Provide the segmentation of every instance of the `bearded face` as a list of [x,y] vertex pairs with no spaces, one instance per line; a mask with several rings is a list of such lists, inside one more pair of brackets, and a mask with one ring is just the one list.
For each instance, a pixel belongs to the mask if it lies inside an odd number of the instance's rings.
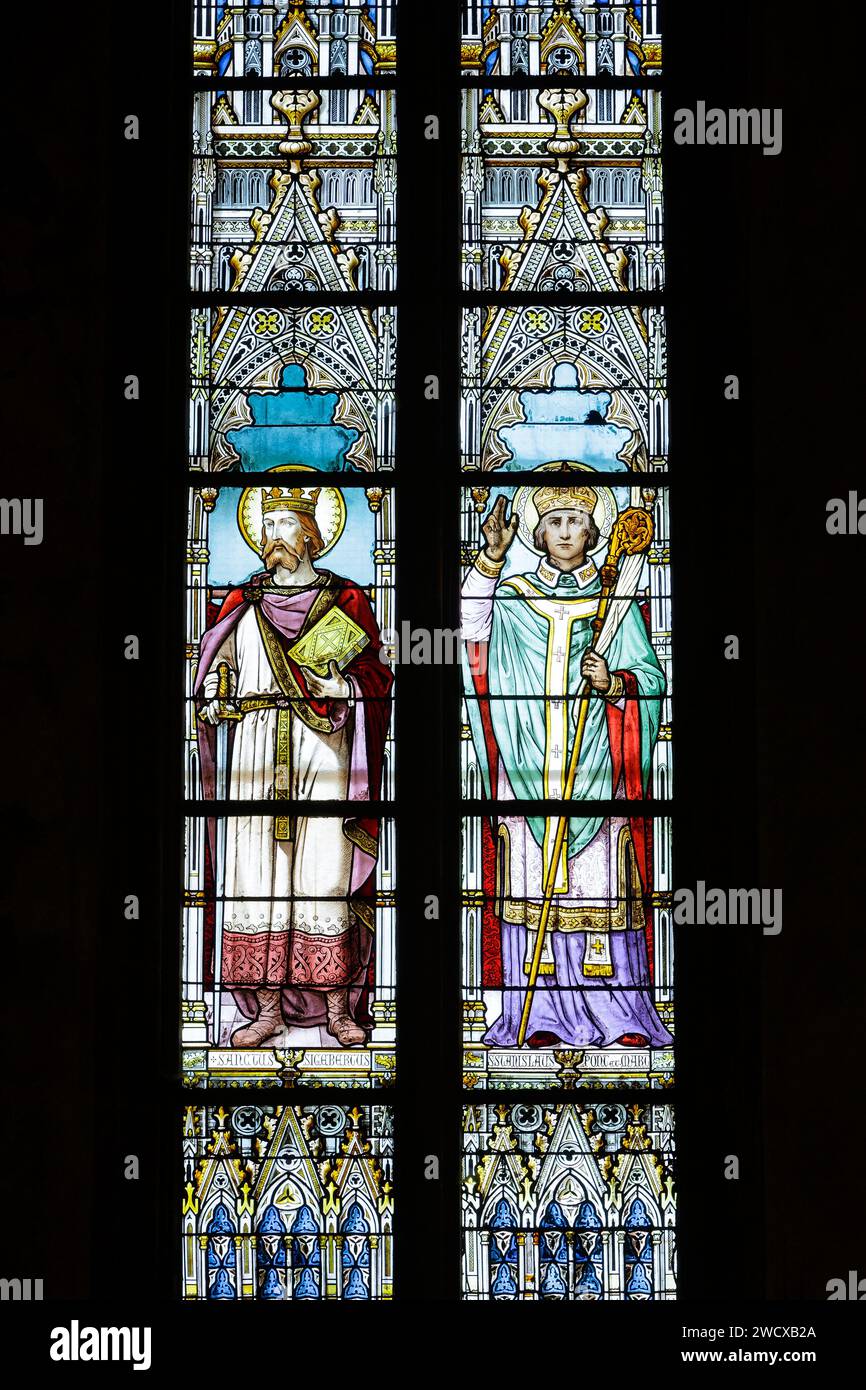
[[265,567],[270,571],[281,565],[290,572],[295,571],[306,553],[306,539],[302,528],[295,514],[288,511],[267,513],[263,518],[262,547],[262,557]]

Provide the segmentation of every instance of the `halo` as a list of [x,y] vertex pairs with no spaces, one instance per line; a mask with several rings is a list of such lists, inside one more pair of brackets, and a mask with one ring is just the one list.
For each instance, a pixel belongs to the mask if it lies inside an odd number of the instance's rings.
[[[343,531],[346,521],[346,509],[344,497],[340,489],[330,486],[322,486],[315,506],[315,518],[324,544],[317,559],[335,546]],[[238,526],[245,543],[261,558],[262,511],[261,504],[261,485],[245,488],[239,500],[237,515]],[[308,471],[320,476],[319,471],[308,466],[294,464],[290,465],[279,465],[266,471],[270,473]]]
[[[564,476],[563,486],[567,486],[568,475],[574,471],[593,473],[592,487],[599,497],[593,512],[593,518],[599,531],[599,542],[589,554],[594,556],[604,551],[618,514],[618,508],[612,489],[596,482],[597,474],[589,465],[579,462],[569,462],[567,471],[563,470],[563,465],[560,461],[542,465],[536,472],[555,471]],[[518,534],[523,544],[535,554],[544,554],[534,543],[533,535],[538,522],[538,514],[531,496],[540,484],[521,486],[515,494],[512,505],[518,517]]]

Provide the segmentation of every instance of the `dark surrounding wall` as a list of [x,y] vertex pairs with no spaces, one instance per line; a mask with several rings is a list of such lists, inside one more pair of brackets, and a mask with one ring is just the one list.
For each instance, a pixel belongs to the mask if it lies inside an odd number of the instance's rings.
[[[858,261],[834,211],[850,190],[855,88],[833,81],[819,110],[816,56],[783,44],[773,8],[756,5],[719,41],[715,11],[690,5],[687,29],[669,16],[666,37],[676,101],[784,107],[784,152],[668,150],[673,467],[685,490],[673,507],[680,789],[693,798],[678,844],[682,880],[784,888],[784,928],[779,938],[685,937],[679,946],[684,1101],[681,1161],[691,1202],[683,1207],[682,1252],[695,1274],[685,1296],[737,1295],[740,1277],[757,1296],[822,1300],[827,1280],[864,1263],[863,1203],[833,1216],[837,1184],[855,1167],[864,1135],[857,1060],[863,1033],[862,789],[866,783],[863,649],[857,619],[866,539],[825,535],[825,500],[859,484],[862,291]],[[144,1297],[165,1277],[157,1240],[174,1197],[173,1118],[156,1113],[173,1019],[163,966],[176,919],[171,888],[160,888],[165,813],[166,737],[178,712],[162,708],[121,653],[123,633],[138,632],[154,652],[160,691],[167,689],[165,634],[173,520],[137,481],[154,461],[167,477],[181,466],[182,432],[172,374],[185,359],[176,335],[180,274],[172,259],[183,238],[184,102],[162,102],[172,74],[136,37],[137,7],[111,6],[127,33],[71,29],[42,72],[7,71],[0,304],[4,318],[2,495],[45,498],[45,544],[0,537],[4,773],[0,801],[4,869],[0,889],[3,1162],[15,1197],[4,1204],[2,1275],[44,1277],[47,1297],[101,1297],[116,1291],[108,1262],[116,1239],[136,1237],[141,1258],[125,1265],[126,1290]],[[139,371],[146,386],[128,457],[115,451],[124,372]],[[115,120],[118,106],[150,115],[169,155],[165,184],[152,140],[125,145]],[[722,1229],[742,1245],[743,1268],[728,1267],[724,1289],[699,1274]],[[743,1189],[719,1179],[725,1153],[748,1155]],[[121,898],[141,890],[146,920],[124,923]],[[745,639],[740,665],[721,660],[723,636],[732,631]],[[737,371],[744,390],[739,406],[722,401],[720,381]],[[142,1182],[123,1182],[124,1154],[144,1157]]]

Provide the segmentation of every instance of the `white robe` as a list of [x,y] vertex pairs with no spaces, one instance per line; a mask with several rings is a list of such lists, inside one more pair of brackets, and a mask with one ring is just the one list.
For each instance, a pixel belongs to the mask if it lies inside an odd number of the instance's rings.
[[[293,979],[286,972],[290,934],[309,937],[308,946],[315,950],[313,940],[344,936],[353,925],[348,904],[354,848],[343,832],[341,817],[294,817],[293,839],[276,839],[274,815],[251,815],[228,817],[224,893],[224,930],[232,945],[223,957],[230,971],[243,977],[231,980],[224,971],[226,985],[316,984],[312,979]],[[349,699],[342,724],[329,734],[310,729],[298,716],[291,719],[291,748],[288,796],[293,804],[314,800],[347,798],[353,721]],[[230,800],[265,800],[274,796],[278,710],[272,708],[246,712],[235,729],[228,794]],[[226,661],[232,674],[232,698],[280,694],[260,633],[254,607],[249,607],[215,655],[202,687],[206,700],[216,698],[219,663]],[[250,937],[248,954],[233,941],[235,937]],[[262,960],[266,961],[264,980],[256,977]]]

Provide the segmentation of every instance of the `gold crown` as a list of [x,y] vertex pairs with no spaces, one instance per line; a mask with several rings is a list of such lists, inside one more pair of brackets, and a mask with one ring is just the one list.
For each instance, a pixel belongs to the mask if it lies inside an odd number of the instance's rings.
[[318,487],[310,489],[273,486],[271,489],[261,489],[261,504],[262,514],[277,510],[288,510],[298,513],[314,515],[317,501],[321,491]]
[[593,514],[598,501],[598,494],[590,485],[567,485],[565,486],[546,486],[538,488],[533,492],[532,497],[539,519],[552,510],[577,509]]

